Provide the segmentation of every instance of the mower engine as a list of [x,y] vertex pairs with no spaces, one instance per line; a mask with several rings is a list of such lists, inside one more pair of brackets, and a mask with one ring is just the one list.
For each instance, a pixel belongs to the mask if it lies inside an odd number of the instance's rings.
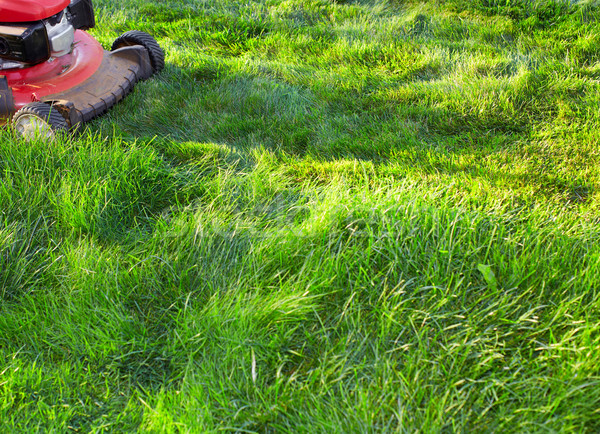
[[164,68],[164,53],[153,37],[141,31],[133,30],[124,33],[113,42],[110,51],[104,49],[86,30],[95,26],[95,21],[92,0],[0,0],[0,124],[10,123],[19,133],[29,137],[33,136],[54,137],[54,132],[77,129],[83,124],[105,113],[129,93],[138,81],[147,79]]
[[70,53],[74,42],[76,29],[86,30],[94,27],[95,23],[93,8],[91,0],[72,0],[68,7],[60,12],[46,19],[31,23],[10,23],[0,24],[0,70],[4,69],[21,68],[37,64],[52,58],[56,58],[64,56]]

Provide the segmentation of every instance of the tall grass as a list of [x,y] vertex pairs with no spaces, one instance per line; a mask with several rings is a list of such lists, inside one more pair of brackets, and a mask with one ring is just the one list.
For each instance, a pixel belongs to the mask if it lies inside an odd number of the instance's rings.
[[122,1],[118,6],[98,0],[96,37],[107,46],[122,31],[135,28],[153,33],[167,53],[167,68],[77,137],[65,137],[51,143],[24,142],[9,131],[0,132],[0,425],[3,431],[301,432],[448,431],[598,431],[600,298],[598,95],[598,8],[587,2],[337,1]]

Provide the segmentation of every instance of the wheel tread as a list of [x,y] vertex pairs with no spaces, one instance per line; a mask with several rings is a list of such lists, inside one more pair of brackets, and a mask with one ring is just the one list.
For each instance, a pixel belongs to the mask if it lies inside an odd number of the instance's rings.
[[62,130],[68,130],[69,126],[66,120],[60,112],[50,104],[39,102],[33,102],[24,106],[13,115],[13,123],[21,116],[26,115],[34,115],[46,121],[55,131]]
[[132,30],[124,33],[115,40],[111,48],[111,51],[127,46],[136,45],[142,45],[148,52],[154,73],[157,73],[164,69],[165,63],[164,56],[164,52],[156,41],[150,34],[136,30]]

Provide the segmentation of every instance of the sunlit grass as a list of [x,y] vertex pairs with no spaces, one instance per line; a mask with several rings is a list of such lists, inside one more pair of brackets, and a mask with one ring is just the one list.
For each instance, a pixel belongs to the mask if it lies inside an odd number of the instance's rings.
[[226,430],[242,432],[501,431],[597,431],[600,405],[599,226],[600,12],[591,2],[472,1],[403,2],[392,0],[162,1],[125,0],[118,4],[96,0],[98,26],[92,32],[107,48],[121,32],[135,28],[154,34],[167,53],[166,71],[137,87],[129,97],[77,137],[65,137],[52,143],[24,142],[9,131],[0,132],[0,423],[4,431],[118,431],[197,432]]

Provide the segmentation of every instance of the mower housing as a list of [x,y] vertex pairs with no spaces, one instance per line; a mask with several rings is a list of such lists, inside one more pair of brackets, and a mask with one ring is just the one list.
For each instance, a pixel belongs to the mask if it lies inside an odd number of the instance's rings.
[[[154,39],[148,34],[137,31],[126,32],[115,41],[110,51],[105,51],[99,43],[84,31],[95,26],[92,0],[0,0],[0,123],[6,123],[10,118],[23,120],[18,111],[26,109],[27,116],[39,112],[42,102],[61,114],[68,128],[76,127],[104,113],[129,93],[137,82],[148,78],[164,67],[164,54]],[[43,114],[48,110],[41,110],[41,117],[47,121],[52,118]],[[65,127],[61,121],[59,127]]]

